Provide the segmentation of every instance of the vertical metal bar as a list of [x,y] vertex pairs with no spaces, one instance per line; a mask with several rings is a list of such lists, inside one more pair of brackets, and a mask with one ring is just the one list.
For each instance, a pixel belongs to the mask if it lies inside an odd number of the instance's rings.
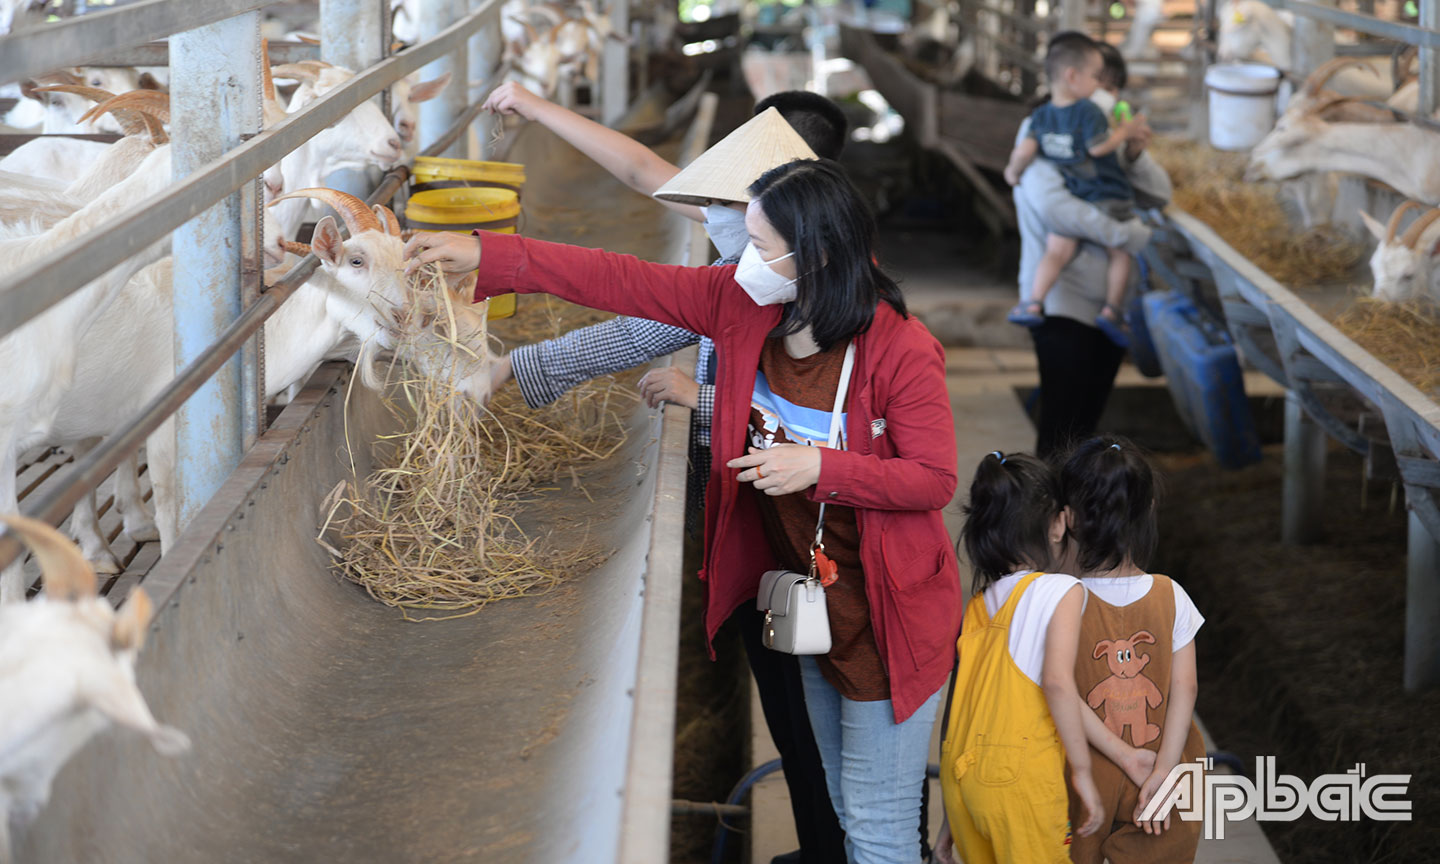
[[[475,89],[466,88],[469,95],[467,101],[472,104],[483,99],[498,82],[491,79],[501,62],[502,38],[500,33],[499,16],[495,15],[491,20],[484,24],[469,42],[470,85]],[[487,113],[481,115],[473,125],[478,141],[478,153],[468,154],[470,158],[489,159],[495,146],[491,143],[500,124],[500,117]],[[470,0],[469,7],[472,12],[483,5],[484,0]]]
[[[171,37],[171,91],[174,177],[180,181],[260,129],[259,13],[251,12]],[[196,359],[241,312],[244,244],[259,231],[254,225],[242,231],[242,219],[253,219],[256,211],[244,212],[241,194],[234,193],[174,231],[174,337],[176,370],[183,369]],[[230,361],[186,403],[176,416],[178,509],[181,526],[199,510],[239,462],[244,450],[246,403],[255,399],[255,390],[244,389],[240,357]],[[247,410],[253,419],[261,408],[255,404]]]
[[[422,80],[430,80],[450,71],[452,80],[439,96],[420,105],[420,144],[423,149],[442,136],[468,106],[467,76],[469,71],[467,46],[463,43],[454,53],[425,67],[422,71]],[[420,14],[421,39],[430,39],[454,23],[468,7],[468,0],[420,0]],[[465,149],[465,136],[438,155],[450,157],[463,156]]]
[[[1302,15],[1296,15],[1292,39],[1292,57],[1288,71],[1296,81],[1301,80],[1335,56],[1335,40],[1334,25]],[[1313,0],[1319,5],[1336,7],[1336,0]]]
[[[598,84],[601,94],[602,123],[613,126],[625,113],[629,106],[629,45],[618,40],[608,39],[604,42],[600,68],[600,80]],[[608,12],[611,24],[615,33],[622,36],[629,31],[628,16],[629,0],[611,0]],[[597,81],[592,83],[592,88],[597,86]]]
[[[380,61],[386,56],[386,36],[390,14],[388,0],[320,0],[321,57],[326,62],[359,72]],[[377,183],[381,173],[377,167],[366,170],[344,170],[335,172],[326,178],[326,186],[361,197],[367,196]],[[384,111],[387,117],[394,117],[389,108],[388,89],[370,100]]]
[[1431,535],[1415,511],[1410,509],[1408,520],[1405,653],[1403,679],[1406,690],[1413,691],[1440,685],[1440,540]]
[[377,62],[385,56],[384,30],[390,13],[385,0],[320,0],[320,21],[321,57],[326,62],[353,70],[360,71]]
[[1323,501],[1327,451],[1327,440],[1323,429],[1306,415],[1298,396],[1287,391],[1284,422],[1284,467],[1282,493],[1282,542],[1288,545],[1303,545],[1317,542],[1321,536],[1321,507]]
[[1061,7],[1061,29],[1085,32],[1086,28],[1087,4],[1084,0],[1059,0]]
[[[1440,50],[1422,46],[1419,50],[1420,74],[1420,93],[1419,112],[1421,116],[1430,117],[1440,106]],[[1430,30],[1440,30],[1440,0],[1420,0],[1418,24]]]

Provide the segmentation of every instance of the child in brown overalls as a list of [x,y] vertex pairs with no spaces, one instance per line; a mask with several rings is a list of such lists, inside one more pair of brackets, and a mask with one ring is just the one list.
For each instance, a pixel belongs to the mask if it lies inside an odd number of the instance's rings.
[[[1139,815],[1174,766],[1205,756],[1203,740],[1192,719],[1197,689],[1194,637],[1204,620],[1181,587],[1164,576],[1148,574],[1144,569],[1156,547],[1156,482],[1153,468],[1133,444],[1117,438],[1094,438],[1076,447],[1061,470],[1061,488],[1075,560],[1073,570],[1091,595],[1082,616],[1075,679],[1081,696],[1111,730],[1129,744],[1155,752],[1154,767],[1145,778],[1129,776],[1107,759],[1092,758],[1094,783],[1098,786],[1105,812],[1101,830],[1087,837],[1074,837],[1070,858],[1078,864],[1183,864],[1194,860],[1202,823],[1167,818],[1164,823],[1140,823]],[[1072,819],[1078,803],[1072,792]]]

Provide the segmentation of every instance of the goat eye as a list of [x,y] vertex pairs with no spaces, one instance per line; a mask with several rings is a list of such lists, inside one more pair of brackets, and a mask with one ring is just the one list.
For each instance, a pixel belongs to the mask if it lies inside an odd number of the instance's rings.
[[364,258],[358,257],[352,257],[349,262],[351,266],[356,268],[360,268],[364,266]]

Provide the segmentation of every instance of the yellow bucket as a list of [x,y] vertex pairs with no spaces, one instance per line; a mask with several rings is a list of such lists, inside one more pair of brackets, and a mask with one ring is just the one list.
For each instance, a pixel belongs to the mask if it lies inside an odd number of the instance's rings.
[[[432,189],[415,193],[410,197],[405,210],[408,227],[421,231],[452,231],[465,232],[478,229],[510,234],[516,233],[521,210],[516,191],[484,186],[480,188],[452,188]],[[489,318],[504,318],[515,314],[516,300],[514,293],[492,298],[489,308]]]
[[526,180],[524,164],[480,161],[432,157],[417,157],[414,162],[412,191],[423,191],[447,188],[494,188],[507,189],[519,194]]

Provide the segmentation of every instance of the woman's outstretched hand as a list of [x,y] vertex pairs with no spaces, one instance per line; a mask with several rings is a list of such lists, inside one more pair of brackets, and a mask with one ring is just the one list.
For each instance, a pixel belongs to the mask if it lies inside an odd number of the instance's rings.
[[418,233],[407,242],[404,248],[407,275],[430,263],[438,263],[445,273],[467,273],[475,271],[479,265],[481,253],[480,239],[472,235],[449,232]]
[[820,448],[797,444],[779,444],[763,450],[750,447],[747,455],[734,459],[727,463],[728,467],[743,469],[736,478],[742,482],[752,482],[755,488],[773,497],[802,491],[816,484],[820,476],[821,458]]

